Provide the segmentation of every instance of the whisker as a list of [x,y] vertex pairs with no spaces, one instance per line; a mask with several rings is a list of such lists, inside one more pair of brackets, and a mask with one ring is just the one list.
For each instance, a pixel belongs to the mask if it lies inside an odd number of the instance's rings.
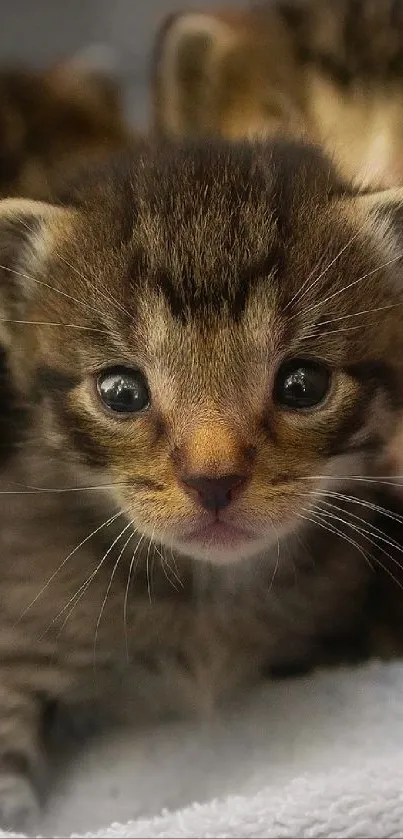
[[356,331],[363,328],[362,324],[354,326],[348,327],[341,327],[337,329],[332,330],[328,330],[322,333],[320,332],[314,332],[307,334],[302,334],[299,340],[304,340],[325,338],[330,335],[349,332]]
[[[372,523],[357,515],[337,505],[327,501],[323,500],[318,503],[326,506],[343,513],[344,512],[353,519],[361,523],[373,536],[403,554],[403,547],[399,543],[385,535],[385,532]],[[399,566],[400,566],[399,560],[394,560]],[[346,524],[350,524],[349,522],[345,522]]]
[[[320,527],[334,535],[335,535],[344,540],[351,545],[361,554],[372,570],[373,570],[368,560],[368,557],[363,549],[359,544],[337,528],[327,522],[323,522],[319,513],[303,508],[306,512],[310,514],[308,517],[301,514],[297,514],[299,518],[303,519],[310,523]],[[311,518],[313,514],[315,518]],[[369,555],[373,558],[371,554]]]
[[16,270],[4,265],[0,265],[0,269],[21,277],[44,287],[66,298],[79,305],[84,307],[84,311],[89,308],[96,313],[99,318],[99,310],[92,306],[87,302],[74,297],[66,292],[53,286],[46,282],[38,279],[32,276]]
[[[122,486],[133,487],[133,484],[129,482],[117,482],[112,484],[88,486],[82,487],[52,488],[43,488],[26,485],[28,489],[20,490],[1,490],[0,495],[29,495],[52,494],[82,492],[101,490],[110,490]],[[10,483],[16,484],[19,482],[7,481]]]
[[[345,251],[346,251],[362,232],[364,226],[362,226],[341,249],[326,267],[303,293],[298,295],[298,300],[300,300],[310,292],[314,287],[326,274],[330,269],[338,260]],[[312,276],[312,272],[310,276]]]
[[168,574],[166,568],[168,567],[169,571],[174,575],[174,573],[169,564],[169,562],[165,554],[163,543],[163,539],[167,529],[167,525],[161,537],[161,552],[157,544],[154,545],[154,552],[160,557],[162,570],[167,581],[176,591],[179,591],[174,581]]
[[179,571],[173,551],[173,537],[171,537],[171,542],[169,550],[170,550],[170,554],[173,566],[172,571],[173,572],[178,583],[181,587],[182,589],[184,588],[184,584],[181,578],[180,577]]
[[175,582],[175,576],[169,576],[166,569],[168,568],[171,574],[173,575],[172,569],[166,556],[164,556],[160,553],[159,555],[161,559],[161,566],[165,577],[168,583],[173,587],[175,591],[179,592],[179,588],[177,586]]
[[110,592],[113,582],[116,573],[125,550],[135,535],[135,530],[128,537],[120,551],[117,559],[112,570],[109,582],[102,604],[97,621],[95,632],[93,653],[94,663],[94,667],[95,669],[96,655],[96,651],[99,629],[103,614]]
[[146,565],[147,587],[148,594],[150,605],[152,602],[152,593],[150,577],[149,560],[150,550],[155,530],[155,527],[149,540],[148,551],[147,549]]
[[[102,290],[97,283],[96,288],[96,292],[105,300],[113,305],[132,320],[133,320],[133,315],[128,312],[119,302],[116,298]],[[65,264],[81,279],[87,284],[92,284],[90,278],[86,277],[78,268],[71,263],[57,251],[55,251],[55,255]]]
[[382,476],[367,476],[345,475],[325,475],[301,476],[306,480],[313,480],[317,481],[321,480],[346,481],[354,481],[372,484],[378,484],[392,487],[396,486],[398,487],[403,486],[403,483],[398,483],[396,479],[403,479],[403,475],[397,475],[391,478],[391,475]]
[[26,608],[22,612],[15,625],[17,626],[39,599],[67,563],[77,552],[83,545],[87,543],[90,539],[104,528],[108,526],[121,516],[123,512],[118,512],[100,525],[89,534],[73,549],[52,574],[38,593]]
[[169,551],[170,549],[170,554],[172,561],[173,564],[171,566],[168,560],[167,555],[166,557],[166,561],[171,572],[174,578],[178,584],[182,589],[184,588],[184,584],[182,580],[179,575],[173,553],[172,545],[171,545]]
[[[362,282],[369,277],[399,260],[403,258],[403,254],[399,254],[373,269],[352,282],[334,292],[322,300],[314,304],[307,309],[304,310],[304,314],[307,314],[315,309],[319,306],[321,306],[353,287]],[[298,315],[292,315],[292,319]]]
[[[392,580],[398,587],[403,590],[403,586],[400,582],[395,576],[389,568],[377,557],[370,553],[369,555],[374,563],[376,563]],[[341,536],[347,540],[345,541],[351,541],[357,548],[364,557],[372,571],[374,572],[374,569],[369,561],[368,557],[360,548],[357,543],[349,539],[343,534],[335,529],[334,532],[337,535]],[[326,530],[331,528],[326,527],[318,521],[315,523],[320,526],[324,526]],[[379,545],[376,545],[377,549],[383,550]],[[310,523],[314,523],[312,519]],[[383,551],[388,556],[387,552]],[[399,565],[400,569],[402,567]]]
[[[126,587],[123,608],[123,612],[124,628],[125,640],[126,656],[128,663],[130,660],[129,645],[128,636],[127,621],[128,605],[128,601],[130,586],[131,579],[136,556],[138,553],[140,546],[146,536],[143,534],[140,538],[133,553],[130,563],[128,574]],[[139,556],[137,559],[136,566],[137,567]]]
[[[91,285],[91,281],[75,266],[66,259],[59,251],[55,250],[54,252],[57,258],[70,268],[79,278],[83,280],[86,285]],[[113,297],[108,295],[97,287],[97,292],[105,299],[109,302],[111,302],[118,308],[132,319],[132,317]],[[35,231],[23,218],[19,217],[18,219],[22,226],[31,233],[35,233]],[[89,308],[93,308],[88,304],[83,302],[83,305]],[[99,309],[94,309],[97,313],[99,315]]]
[[[389,559],[401,570],[403,566],[395,558],[372,538],[370,537],[380,538],[373,534],[365,528],[357,526],[334,514],[327,511],[323,511],[317,514],[333,519],[334,519],[347,526],[369,541],[378,551],[380,551]],[[403,591],[403,586],[388,568],[384,564],[381,566],[385,571]],[[381,565],[379,558],[371,555],[374,561]]]
[[277,543],[277,554],[275,566],[273,572],[268,590],[269,594],[272,590],[279,567],[280,563],[280,542],[278,532],[276,528],[272,519],[270,518],[271,525],[273,528],[276,535]]
[[109,334],[108,330],[104,330],[95,327],[59,322],[31,321],[25,320],[20,320],[4,318],[0,318],[0,322],[5,323],[40,326],[61,327],[80,330],[84,331],[88,331],[106,334]]
[[87,591],[92,581],[93,581],[106,560],[113,548],[129,527],[133,527],[131,520],[120,532],[116,538],[113,541],[92,573],[87,578],[84,582],[50,623],[45,631],[39,640],[43,638],[49,630],[67,610],[72,603],[74,604],[68,613],[59,631],[58,635],[60,635],[76,607]]
[[359,499],[353,496],[329,490],[319,491],[321,490],[311,491],[311,495],[324,495],[331,498],[340,499],[347,502],[368,508],[368,509],[386,517],[401,524],[403,523],[403,517],[380,505],[365,499]]
[[284,313],[292,304],[296,299],[300,297],[300,294],[305,287],[316,271],[324,261],[324,256],[322,255],[308,275],[298,290],[294,294],[292,298],[288,302],[283,309]]
[[332,323],[357,317],[367,314],[372,314],[376,313],[380,311],[388,310],[403,305],[402,302],[397,303],[389,304],[383,306],[377,307],[373,309],[368,309],[336,317],[326,320],[321,320],[320,323],[321,327]]

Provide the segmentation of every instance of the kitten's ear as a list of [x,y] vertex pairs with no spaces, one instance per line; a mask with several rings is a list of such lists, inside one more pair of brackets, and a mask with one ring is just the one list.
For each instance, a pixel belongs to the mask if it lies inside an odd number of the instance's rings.
[[215,112],[218,100],[223,95],[221,74],[223,66],[242,39],[242,18],[247,18],[247,13],[232,16],[223,15],[217,12],[182,12],[169,16],[158,33],[154,53],[153,93],[154,123],[158,132],[173,136],[195,135],[217,129]]
[[13,329],[8,327],[7,320],[22,318],[28,302],[34,297],[38,284],[34,278],[40,264],[45,260],[52,236],[52,229],[55,233],[68,210],[63,209],[43,202],[12,198],[0,200],[0,341],[7,344]]

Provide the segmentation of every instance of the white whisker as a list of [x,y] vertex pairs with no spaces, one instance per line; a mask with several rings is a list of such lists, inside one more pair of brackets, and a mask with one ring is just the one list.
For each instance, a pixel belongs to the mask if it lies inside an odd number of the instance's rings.
[[53,286],[46,282],[38,279],[30,275],[21,272],[4,265],[0,265],[0,269],[19,276],[46,288],[62,296],[83,307],[85,312],[86,309],[90,309],[96,313],[99,318],[100,312],[94,307],[90,306],[87,302],[74,297],[66,292]]
[[[364,281],[364,280],[399,260],[403,258],[403,254],[399,254],[373,269],[352,282],[334,292],[330,295],[314,304],[304,311],[304,314],[307,314],[320,306],[322,306],[349,289]],[[293,315],[292,318],[297,316]]]
[[[117,482],[112,484],[77,487],[55,488],[44,488],[26,485],[21,485],[28,487],[23,490],[1,490],[0,495],[29,495],[52,494],[59,494],[79,492],[87,492],[100,490],[104,491],[113,489],[117,487],[126,486],[131,487],[134,485],[129,482]],[[19,482],[9,481],[8,483],[17,484]]]
[[311,495],[319,495],[341,500],[364,507],[385,517],[402,524],[403,522],[403,517],[382,506],[368,500],[359,499],[353,496],[328,490],[326,491],[312,491]]
[[[70,268],[79,278],[83,280],[86,285],[91,285],[91,281],[75,266],[66,259],[59,251],[55,250],[54,252],[57,258]],[[132,320],[133,318],[113,297],[107,294],[97,287],[97,292],[106,300],[112,303],[124,313],[128,315]],[[17,219],[29,232],[34,234],[35,230],[21,217]],[[83,305],[89,308],[94,308],[86,304],[83,301]],[[94,310],[99,316],[99,310],[95,309]]]
[[[313,510],[302,508],[310,515],[306,516],[301,514],[297,514],[299,518],[303,519],[310,523],[320,527],[334,535],[335,535],[344,540],[351,545],[360,553],[371,568],[373,570],[369,562],[367,554],[359,544],[337,528],[327,522],[323,522],[319,513],[317,513]],[[315,518],[311,518],[313,514]],[[373,558],[371,554],[369,555]]]
[[[380,551],[389,559],[401,570],[402,566],[395,558],[372,538],[370,537],[378,538],[376,534],[372,534],[365,528],[359,527],[334,514],[327,511],[322,511],[322,512],[316,514],[318,515],[337,520],[368,540],[378,551]],[[403,586],[390,570],[381,561],[377,556],[370,554],[371,558],[385,571],[396,584],[400,588],[403,590]]]
[[146,568],[147,584],[147,588],[150,605],[152,602],[152,590],[150,576],[149,560],[150,550],[155,530],[155,527],[150,538],[149,542],[146,559]]
[[297,296],[299,301],[311,291],[314,287],[327,273],[330,269],[338,260],[341,256],[351,245],[357,238],[361,233],[363,228],[362,226],[340,250],[321,273],[315,279],[307,289]]
[[[319,503],[334,510],[347,515],[351,518],[361,523],[368,533],[401,553],[403,553],[403,547],[393,539],[387,537],[383,531],[372,523],[357,515],[337,505],[322,499]],[[345,523],[352,527],[351,523],[341,519]],[[400,567],[400,564],[398,560],[393,561]]]
[[326,320],[320,320],[320,327],[336,322],[343,320],[349,319],[367,314],[372,314],[376,313],[380,311],[388,310],[403,305],[403,302],[388,304],[383,306],[377,307],[373,309],[367,309],[352,313],[336,317]]
[[95,631],[93,655],[94,661],[94,666],[95,668],[97,642],[99,629],[101,622],[103,613],[110,593],[114,578],[124,553],[128,545],[135,535],[135,530],[128,537],[120,551],[111,573],[110,578],[98,617]]
[[[128,600],[132,575],[136,556],[138,553],[141,544],[145,538],[144,533],[140,538],[133,553],[130,563],[128,574],[126,587],[123,608],[123,616],[124,626],[125,640],[126,656],[128,663],[130,660],[129,645],[127,623],[128,604]],[[138,563],[138,557],[137,560]]]
[[323,262],[324,259],[323,254],[308,275],[305,280],[300,287],[294,294],[292,298],[288,302],[283,309],[284,313],[300,295],[302,291],[306,286],[309,281]]
[[[109,293],[105,293],[97,284],[96,288],[96,292],[105,300],[113,305],[132,320],[133,320],[133,316],[111,295]],[[55,251],[55,255],[65,264],[81,279],[87,284],[91,284],[91,280],[87,277],[75,266],[71,263],[57,251]]]
[[116,538],[113,541],[92,573],[87,578],[65,605],[52,620],[41,637],[42,639],[49,630],[67,610],[71,604],[73,604],[71,609],[68,613],[58,633],[60,635],[78,604],[87,591],[92,581],[93,581],[116,544],[129,527],[133,527],[131,520],[120,532]]
[[277,529],[275,527],[273,520],[269,517],[270,522],[273,529],[275,533],[277,541],[277,555],[275,565],[268,590],[269,594],[272,590],[275,580],[279,568],[280,562],[280,541]]
[[84,325],[80,325],[68,323],[58,322],[35,321],[27,320],[20,320],[4,318],[0,318],[0,322],[4,323],[8,323],[25,325],[40,326],[61,327],[94,332],[105,334],[109,334],[108,330],[101,329],[94,327]]
[[123,512],[120,512],[115,514],[95,529],[89,534],[73,549],[52,574],[44,585],[28,606],[24,609],[16,623],[17,626],[20,622],[47,589],[66,564],[78,551],[83,545],[87,543],[90,539],[104,528],[108,526],[121,516]]

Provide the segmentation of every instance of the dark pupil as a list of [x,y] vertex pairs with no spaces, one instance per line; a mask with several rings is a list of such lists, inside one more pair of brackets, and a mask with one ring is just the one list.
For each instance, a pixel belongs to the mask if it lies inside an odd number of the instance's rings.
[[325,398],[329,385],[329,374],[326,368],[315,364],[300,365],[285,371],[277,388],[277,400],[288,407],[296,409],[301,409],[316,406]]
[[147,386],[144,378],[141,373],[134,371],[121,371],[107,374],[100,378],[98,388],[103,402],[113,411],[124,413],[129,413],[141,411],[148,405],[149,397]]

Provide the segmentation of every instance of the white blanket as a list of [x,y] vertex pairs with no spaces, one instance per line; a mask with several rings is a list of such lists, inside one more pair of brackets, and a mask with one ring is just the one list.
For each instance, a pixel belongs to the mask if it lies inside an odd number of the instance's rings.
[[268,683],[221,714],[221,718],[202,726],[173,723],[117,733],[92,744],[69,769],[50,802],[40,833],[45,836],[173,837],[403,837],[403,664],[372,664],[362,668],[324,673],[291,682]]

